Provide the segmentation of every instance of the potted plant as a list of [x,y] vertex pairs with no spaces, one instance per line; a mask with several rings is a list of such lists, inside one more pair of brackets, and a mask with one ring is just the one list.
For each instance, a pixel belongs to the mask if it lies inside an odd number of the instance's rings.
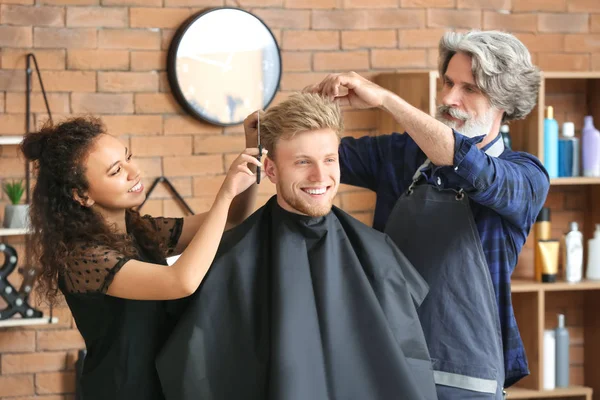
[[20,204],[21,198],[25,191],[25,187],[22,181],[13,181],[10,183],[6,182],[3,186],[4,193],[6,193],[11,203],[11,204],[6,205],[5,210],[3,227],[11,229],[24,228],[28,227],[28,218],[29,204]]

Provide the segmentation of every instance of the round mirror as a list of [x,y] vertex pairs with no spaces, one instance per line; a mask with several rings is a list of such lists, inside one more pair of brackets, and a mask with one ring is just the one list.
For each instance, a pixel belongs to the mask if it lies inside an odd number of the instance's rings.
[[271,31],[259,18],[243,10],[232,8],[217,8],[194,16],[181,26],[175,35],[170,46],[167,66],[169,82],[174,95],[183,108],[195,117],[214,124],[224,126],[239,124],[251,113],[257,110],[266,108],[273,99],[278,88],[281,77],[281,58],[279,48]]

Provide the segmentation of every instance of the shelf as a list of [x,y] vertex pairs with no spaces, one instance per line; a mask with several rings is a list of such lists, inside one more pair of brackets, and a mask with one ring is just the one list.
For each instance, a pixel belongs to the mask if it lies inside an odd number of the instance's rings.
[[600,290],[600,280],[595,281],[591,280],[586,280],[576,283],[571,283],[563,281],[559,281],[552,283],[544,283],[528,280],[512,280],[511,285],[511,289],[512,293],[519,292],[554,291],[570,291],[593,290]]
[[0,136],[0,145],[17,145],[21,143],[23,139],[23,136]]
[[549,71],[547,72],[543,72],[543,78],[548,79],[595,79],[600,78],[600,72],[584,71],[580,72],[566,71]]
[[27,229],[25,228],[11,229],[0,228],[0,237],[5,236],[10,236],[27,235],[28,233]]
[[589,185],[600,184],[600,178],[596,177],[566,177],[562,178],[553,178],[550,180],[550,184],[555,186],[560,185]]
[[552,398],[563,397],[561,398],[568,397],[591,396],[593,390],[589,387],[577,386],[566,388],[559,388],[552,390],[534,390],[518,388],[511,388],[507,389],[507,400],[516,399]]
[[46,316],[41,318],[13,318],[5,320],[0,321],[0,328],[15,327],[27,326],[40,325],[47,325],[54,324],[58,323],[58,318],[53,317],[51,321]]

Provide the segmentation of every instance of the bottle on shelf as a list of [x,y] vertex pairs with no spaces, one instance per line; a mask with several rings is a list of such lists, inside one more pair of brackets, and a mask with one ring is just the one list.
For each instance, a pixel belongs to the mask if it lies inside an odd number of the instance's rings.
[[542,283],[543,265],[542,256],[538,247],[538,242],[542,240],[549,240],[551,235],[550,212],[550,208],[543,207],[539,213],[534,224],[534,243],[535,247],[534,260],[535,280]]
[[594,233],[594,237],[588,240],[588,260],[586,272],[586,278],[592,280],[600,280],[600,224],[596,224],[596,228]]
[[556,376],[556,368],[555,355],[556,349],[555,330],[544,330],[543,343],[543,390],[553,390],[556,386],[555,380]]
[[508,125],[507,124],[503,124],[500,129],[500,133],[501,133],[505,148],[510,149],[512,148],[511,138],[510,133],[510,129]]
[[559,251],[559,240],[551,239],[550,212],[550,208],[543,207],[537,217],[534,226],[534,244],[535,248],[534,257],[535,279],[539,282],[552,283],[556,281],[558,271]]
[[558,177],[558,152],[559,130],[557,121],[554,118],[554,111],[552,106],[547,106],[547,115],[544,121],[544,166],[548,173],[550,178],[554,178]]
[[583,175],[587,177],[600,177],[600,133],[594,126],[592,116],[584,116],[584,126],[582,130],[582,153]]
[[573,122],[566,122],[563,124],[562,135],[559,140],[559,155],[558,159],[559,169],[558,173],[559,177],[572,177],[580,175],[580,152],[579,139],[575,137],[575,130]]
[[569,333],[565,326],[565,318],[564,314],[558,314],[558,325],[555,330],[555,337],[556,349],[555,354],[556,374],[555,381],[556,387],[564,388],[569,386]]
[[570,231],[566,233],[564,238],[563,255],[563,264],[565,271],[565,281],[574,283],[582,281],[583,269],[583,235],[581,231],[579,231],[577,222],[570,222]]

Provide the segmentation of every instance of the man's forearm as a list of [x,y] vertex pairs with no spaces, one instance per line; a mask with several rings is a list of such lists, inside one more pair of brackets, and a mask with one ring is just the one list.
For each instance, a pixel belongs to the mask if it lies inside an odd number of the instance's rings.
[[401,124],[423,152],[425,153],[432,163],[438,166],[444,166],[453,165],[455,139],[451,128],[438,121],[432,117],[411,105],[395,94],[389,92],[382,104],[381,108],[390,113],[397,122]]

